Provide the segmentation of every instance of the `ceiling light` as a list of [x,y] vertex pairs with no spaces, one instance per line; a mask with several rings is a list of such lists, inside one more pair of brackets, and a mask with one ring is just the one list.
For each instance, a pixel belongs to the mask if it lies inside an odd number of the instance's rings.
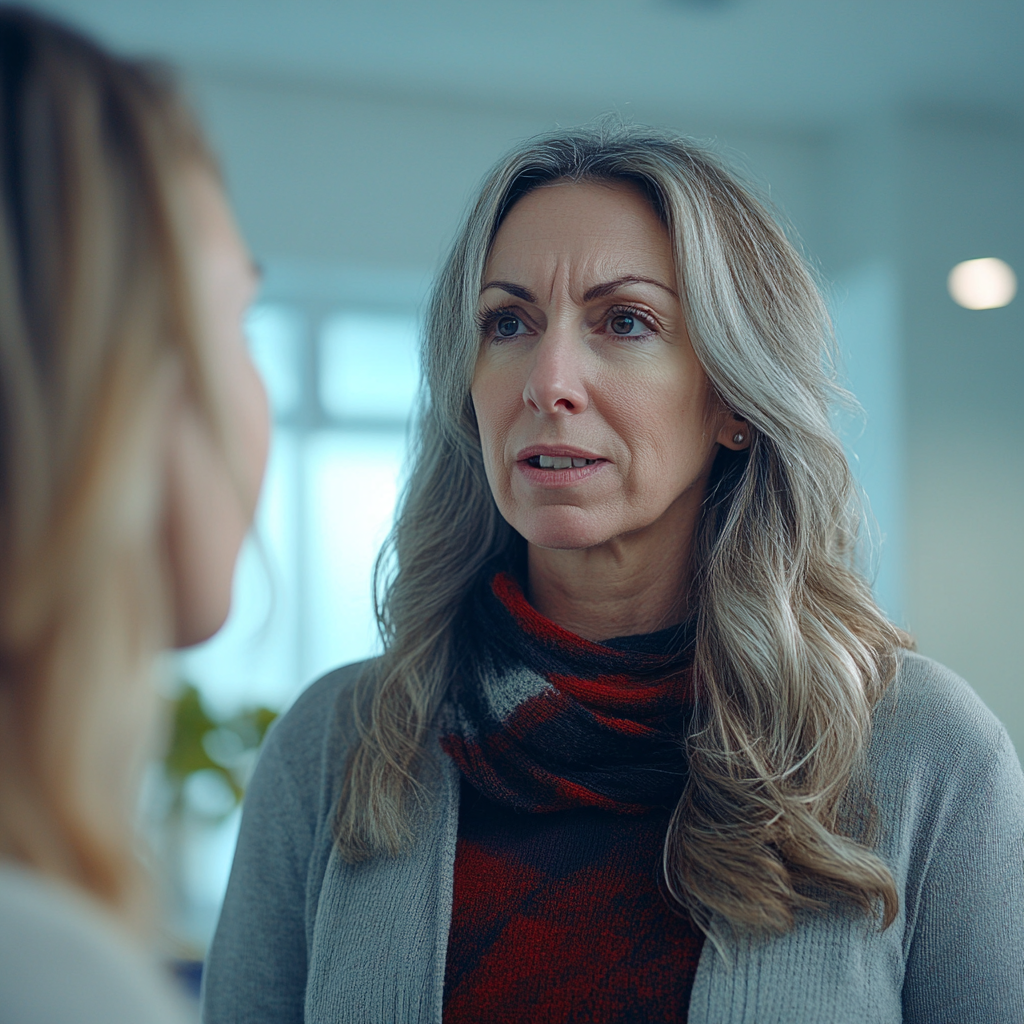
[[951,296],[960,306],[974,310],[988,309],[1006,306],[1013,300],[1017,289],[1016,275],[1011,267],[1001,259],[989,257],[965,261],[958,264],[952,269],[948,277],[948,288]]

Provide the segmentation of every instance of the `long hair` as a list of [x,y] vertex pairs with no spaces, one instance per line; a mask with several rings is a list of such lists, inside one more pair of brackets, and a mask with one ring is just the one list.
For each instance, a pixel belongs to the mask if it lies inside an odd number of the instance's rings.
[[76,33],[28,11],[3,6],[0,10],[0,854],[77,885],[112,907],[130,912],[141,890],[133,847],[134,783],[153,727],[155,655],[169,641],[171,614],[161,532],[166,438],[171,397],[186,387],[207,406],[207,374],[195,327],[184,181],[189,163],[209,160],[195,128],[161,69],[112,57]]
[[693,348],[719,398],[753,429],[748,452],[719,452],[696,532],[689,606],[696,608],[695,709],[687,737],[688,780],[664,841],[665,889],[703,928],[715,931],[718,913],[732,926],[780,932],[793,926],[794,911],[836,896],[851,898],[870,913],[881,905],[886,926],[895,916],[898,901],[890,872],[868,846],[867,822],[841,812],[862,766],[874,706],[893,676],[906,637],[881,614],[854,562],[861,513],[842,447],[830,424],[830,405],[843,395],[830,368],[832,333],[827,310],[804,261],[765,208],[714,156],[687,140],[642,127],[601,126],[558,131],[515,148],[488,177],[439,275],[430,303],[425,336],[427,395],[410,481],[381,568],[395,566],[377,609],[386,650],[364,679],[359,742],[349,762],[338,820],[340,849],[349,859],[399,852],[411,839],[426,737],[458,656],[452,642],[461,604],[487,563],[522,543],[497,511],[486,480],[469,389],[479,346],[474,317],[487,252],[504,215],[521,196],[549,182],[626,182],[646,196],[669,232],[686,323]]

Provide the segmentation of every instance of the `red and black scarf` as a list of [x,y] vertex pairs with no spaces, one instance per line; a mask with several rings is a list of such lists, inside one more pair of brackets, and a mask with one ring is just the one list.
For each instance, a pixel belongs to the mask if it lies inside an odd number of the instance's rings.
[[500,571],[474,596],[463,622],[463,664],[442,714],[442,745],[463,776],[452,917],[447,960],[444,1013],[445,1024],[485,1019],[496,1024],[517,1021],[683,1021],[704,936],[663,897],[660,881],[661,850],[670,816],[686,780],[684,741],[690,706],[692,631],[687,625],[649,635],[592,643],[564,630],[532,609],[513,577]]
[[469,782],[483,795],[517,810],[545,813],[584,805],[620,813],[643,813],[655,806],[674,807],[686,775],[682,740],[691,696],[691,676],[687,664],[692,642],[687,625],[650,635],[593,643],[562,628],[532,609],[513,576],[499,571],[478,594],[463,629],[470,668],[459,675],[442,718],[442,746]]

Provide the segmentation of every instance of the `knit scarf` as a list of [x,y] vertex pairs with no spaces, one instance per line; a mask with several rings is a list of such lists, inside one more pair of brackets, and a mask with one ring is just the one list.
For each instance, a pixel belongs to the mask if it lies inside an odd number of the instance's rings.
[[464,670],[457,673],[441,717],[442,746],[470,785],[490,800],[518,810],[545,813],[586,806],[622,814],[643,814],[653,807],[672,808],[681,793],[687,769],[682,743],[692,698],[689,658],[692,648],[692,627],[686,625],[648,635],[596,643],[580,638],[540,615],[526,600],[517,581],[507,572],[498,572],[473,595],[463,622]]

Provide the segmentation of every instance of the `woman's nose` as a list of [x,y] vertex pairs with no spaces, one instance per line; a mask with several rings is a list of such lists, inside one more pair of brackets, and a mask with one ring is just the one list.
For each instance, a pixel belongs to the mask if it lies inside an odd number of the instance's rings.
[[589,400],[584,378],[585,353],[582,342],[571,330],[554,328],[547,330],[533,350],[533,361],[523,393],[524,404],[538,414],[579,413],[587,408]]

